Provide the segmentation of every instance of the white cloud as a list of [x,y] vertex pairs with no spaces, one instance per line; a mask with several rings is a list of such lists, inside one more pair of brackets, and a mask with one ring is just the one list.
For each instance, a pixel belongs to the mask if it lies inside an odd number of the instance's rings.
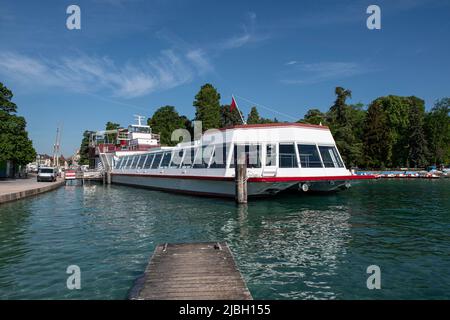
[[218,45],[222,49],[233,49],[238,48],[251,43],[254,43],[268,39],[268,35],[265,35],[258,32],[258,28],[256,14],[253,12],[249,12],[247,16],[247,22],[242,25],[242,33],[231,37],[223,41]]
[[312,84],[332,80],[345,78],[369,72],[368,69],[358,63],[350,62],[322,62],[318,63],[310,63],[290,64],[293,68],[287,72],[281,82],[288,84],[297,84],[299,85]]
[[205,74],[213,71],[213,67],[208,60],[205,53],[202,49],[195,49],[197,50],[192,50],[187,53],[186,56],[197,68],[198,72],[201,74]]
[[293,65],[298,63],[298,61],[294,60],[290,61],[289,61],[285,63],[286,66]]
[[58,87],[73,91],[93,93],[106,91],[108,96],[130,98],[146,95],[155,91],[166,90],[190,82],[197,76],[210,72],[212,68],[205,54],[200,50],[193,50],[186,53],[182,53],[171,50],[163,50],[156,59],[146,59],[139,62],[129,62],[124,65],[120,66],[108,57],[97,57],[82,55],[51,60],[43,58],[38,58],[10,52],[0,52],[0,74],[10,78],[26,85],[54,87]]

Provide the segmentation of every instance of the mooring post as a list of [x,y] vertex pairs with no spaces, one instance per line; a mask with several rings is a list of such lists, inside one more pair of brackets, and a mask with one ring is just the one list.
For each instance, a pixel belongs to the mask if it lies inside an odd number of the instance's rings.
[[106,175],[106,181],[109,186],[111,183],[111,171],[109,170],[107,170]]
[[247,168],[245,152],[241,152],[238,156],[237,161],[235,168],[235,199],[238,204],[243,204],[247,203]]

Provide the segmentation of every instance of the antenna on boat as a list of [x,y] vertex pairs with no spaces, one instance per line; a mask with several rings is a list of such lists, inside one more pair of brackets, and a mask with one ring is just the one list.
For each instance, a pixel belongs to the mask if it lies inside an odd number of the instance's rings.
[[134,115],[134,116],[136,119],[139,126],[142,126],[142,122],[141,122],[144,118],[145,120],[145,116],[138,115]]
[[241,119],[242,123],[245,125],[247,124],[243,117],[243,116],[240,110],[234,97],[234,95],[232,95],[232,101],[230,107],[230,113],[234,109],[236,108],[237,109]]

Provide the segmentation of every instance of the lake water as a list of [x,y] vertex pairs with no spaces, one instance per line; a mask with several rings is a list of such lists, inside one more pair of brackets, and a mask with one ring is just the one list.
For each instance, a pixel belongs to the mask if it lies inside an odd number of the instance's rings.
[[[237,206],[229,200],[184,196],[114,185],[66,186],[52,192],[0,206],[0,299],[125,299],[135,279],[143,272],[155,246],[166,242],[227,241],[254,299],[450,299],[450,179],[435,180],[383,180],[363,182],[344,192],[322,195],[285,195],[263,200],[252,201],[246,206]],[[66,267],[76,264],[81,268],[81,290],[66,289]],[[369,265],[378,265],[381,269],[381,290],[368,290],[366,284],[367,276],[366,270]]]

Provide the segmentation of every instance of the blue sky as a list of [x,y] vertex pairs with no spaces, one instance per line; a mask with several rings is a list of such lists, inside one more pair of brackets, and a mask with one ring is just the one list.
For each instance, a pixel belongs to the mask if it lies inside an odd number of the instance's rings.
[[[246,115],[254,101],[258,103],[261,116],[288,121],[300,119],[313,106],[325,112],[334,101],[334,88],[340,85],[353,91],[352,103],[370,103],[374,98],[388,94],[415,95],[424,99],[429,110],[435,100],[450,95],[450,3],[438,0],[380,1],[234,1],[166,0],[16,1],[0,0],[0,81],[12,90],[21,115],[26,116],[30,136],[38,153],[51,153],[58,123],[62,124],[62,153],[67,156],[72,154],[79,145],[84,129],[102,129],[108,120],[127,125],[132,122],[134,113],[149,116],[161,105],[174,105],[180,113],[193,119],[195,112],[192,102],[201,85],[209,81],[220,91],[223,104],[229,103],[234,93],[240,107]],[[75,3],[81,7],[81,30],[67,30],[66,25],[66,7]],[[381,30],[368,30],[366,26],[366,9],[371,3],[381,6]]]

